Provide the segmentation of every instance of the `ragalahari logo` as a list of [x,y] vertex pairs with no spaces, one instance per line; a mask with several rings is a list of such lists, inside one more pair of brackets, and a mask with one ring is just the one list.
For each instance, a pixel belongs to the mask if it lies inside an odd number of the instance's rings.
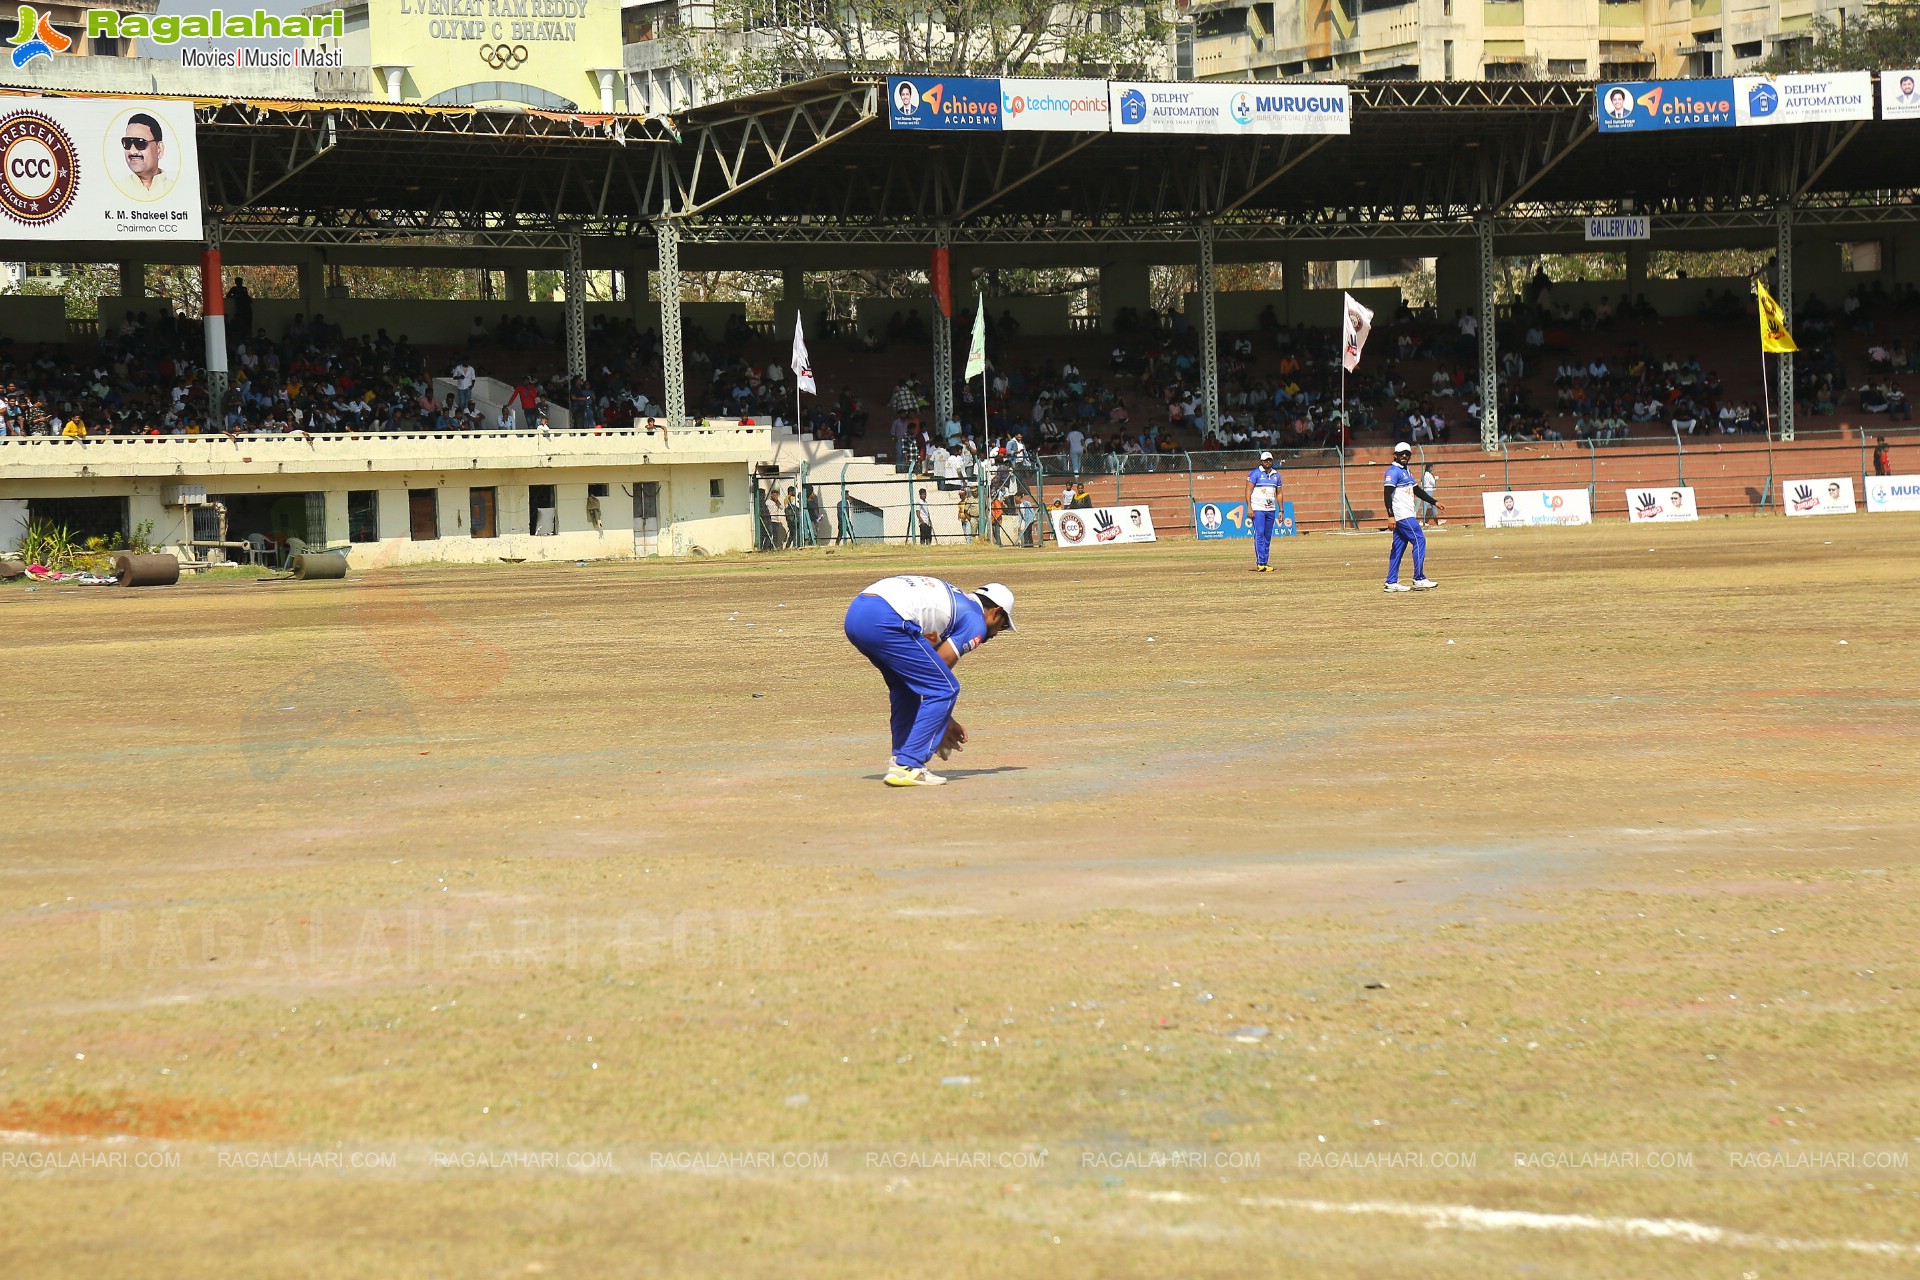
[[18,8],[17,31],[10,43],[15,46],[12,53],[12,66],[17,69],[23,68],[37,58],[51,59],[55,54],[67,52],[73,45],[72,38],[60,32],[53,26],[50,16],[41,14],[32,6],[21,4]]

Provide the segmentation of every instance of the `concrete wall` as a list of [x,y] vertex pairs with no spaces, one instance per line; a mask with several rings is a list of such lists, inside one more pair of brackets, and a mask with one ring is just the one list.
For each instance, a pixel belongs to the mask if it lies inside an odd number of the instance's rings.
[[[278,341],[295,314],[313,315],[316,311],[351,337],[371,336],[383,328],[396,340],[404,334],[416,345],[461,345],[467,341],[475,315],[491,330],[503,314],[536,317],[553,348],[565,344],[565,303],[556,302],[392,300],[326,298],[313,307],[300,299],[255,299],[253,323]],[[683,325],[703,327],[710,339],[717,343],[731,314],[746,315],[743,304],[719,302],[683,303]],[[594,315],[632,321],[641,330],[658,329],[659,307],[654,301],[590,302],[584,308],[590,324]]]
[[[997,321],[1004,312],[1011,312],[1021,329],[1022,336],[1062,336],[1071,333],[1071,299],[1065,295],[987,298],[989,316]],[[917,311],[930,331],[934,312],[932,299],[861,298],[855,300],[856,325],[862,334],[869,327],[884,337],[886,323],[895,311],[907,314]],[[955,289],[953,321],[957,358],[964,358],[977,303],[974,296]]]
[[[1398,287],[1364,287],[1350,290],[1304,290],[1290,295],[1285,291],[1256,291],[1222,292],[1216,294],[1216,319],[1219,330],[1225,332],[1257,330],[1261,310],[1271,304],[1276,317],[1287,323],[1329,328],[1339,324],[1343,292],[1351,292],[1355,298],[1375,312],[1377,325],[1384,325],[1394,314],[1401,300]],[[1201,310],[1198,294],[1188,294],[1184,302],[1189,325],[1197,325]],[[1291,296],[1292,316],[1290,321],[1288,307]]]
[[67,322],[64,298],[58,297],[0,296],[0,338],[24,343],[65,342],[67,338]]

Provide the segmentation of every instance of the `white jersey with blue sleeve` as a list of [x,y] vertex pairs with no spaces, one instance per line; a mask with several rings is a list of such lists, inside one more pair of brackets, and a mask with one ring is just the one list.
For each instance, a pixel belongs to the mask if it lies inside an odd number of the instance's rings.
[[979,646],[987,638],[984,611],[975,597],[950,583],[926,575],[900,575],[876,582],[861,592],[886,601],[903,618],[935,643],[951,641],[958,654],[964,654]]
[[1413,492],[1416,482],[1406,467],[1396,462],[1389,467],[1384,476],[1384,484],[1392,489],[1390,517],[1396,522],[1416,517],[1415,497]]
[[1261,465],[1255,467],[1247,476],[1251,494],[1251,509],[1255,511],[1274,511],[1278,509],[1278,491],[1282,481],[1279,469]]

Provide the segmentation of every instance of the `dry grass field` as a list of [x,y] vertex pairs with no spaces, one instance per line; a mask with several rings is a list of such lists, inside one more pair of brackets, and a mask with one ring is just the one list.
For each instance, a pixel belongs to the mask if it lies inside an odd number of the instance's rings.
[[[1920,1096],[1914,1069],[1920,888],[1918,517],[1867,517],[1434,534],[1431,594],[1381,595],[1385,537],[1318,535],[1278,544],[1274,576],[1249,575],[1244,544],[1042,553],[888,549],[701,562],[394,570],[335,584],[206,583],[147,591],[0,588],[8,749],[0,901],[0,1273],[10,1277],[976,1277],[1910,1277],[1920,1273]],[[887,790],[884,689],[839,633],[846,600],[875,577],[912,570],[1015,587],[1021,628],[964,660],[962,714],[975,739],[940,790]]]

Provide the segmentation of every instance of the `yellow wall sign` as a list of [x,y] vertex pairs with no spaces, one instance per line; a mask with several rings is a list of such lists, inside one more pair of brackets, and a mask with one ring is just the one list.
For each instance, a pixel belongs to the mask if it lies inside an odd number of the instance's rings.
[[365,0],[363,24],[349,7],[345,43],[348,59],[376,68],[405,68],[398,81],[401,100],[436,105],[514,104],[534,109],[591,113],[621,108],[624,97],[619,0]]

